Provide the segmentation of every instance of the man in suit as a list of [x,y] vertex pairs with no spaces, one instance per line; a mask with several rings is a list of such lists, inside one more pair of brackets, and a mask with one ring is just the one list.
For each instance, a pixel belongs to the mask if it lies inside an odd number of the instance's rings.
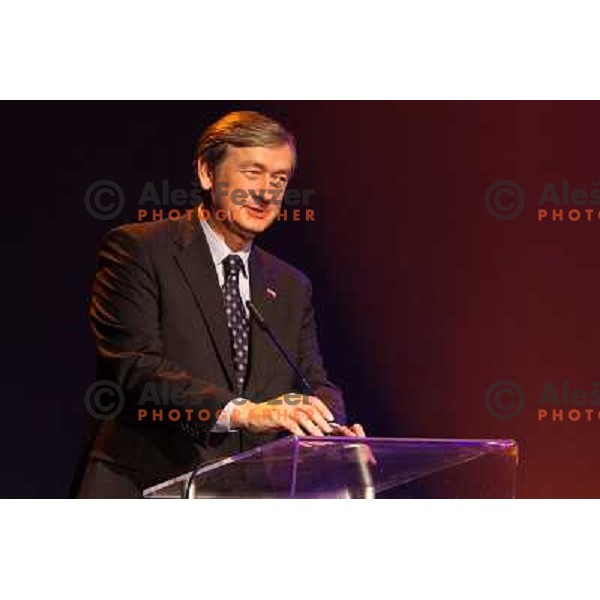
[[[276,221],[284,193],[294,169],[296,157],[294,138],[282,125],[258,112],[244,111],[228,114],[206,129],[198,143],[195,163],[204,201],[185,218],[127,225],[111,230],[100,244],[96,277],[90,305],[90,316],[98,354],[98,380],[116,383],[125,398],[122,411],[100,425],[79,491],[79,497],[140,497],[142,489],[191,470],[203,462],[253,447],[285,434],[322,435],[333,432],[332,421],[338,424],[335,435],[365,435],[360,425],[347,426],[341,390],[329,380],[319,350],[310,281],[303,273],[258,247],[253,239]],[[251,300],[296,362],[315,393],[298,398],[302,384],[248,312],[246,301]]]

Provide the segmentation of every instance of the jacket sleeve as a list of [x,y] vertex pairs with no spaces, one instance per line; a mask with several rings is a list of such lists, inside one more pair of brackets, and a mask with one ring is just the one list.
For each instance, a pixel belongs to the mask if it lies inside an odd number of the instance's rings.
[[313,388],[316,395],[326,404],[333,414],[335,420],[340,424],[346,424],[346,411],[342,392],[339,387],[329,380],[323,361],[319,346],[314,307],[312,301],[312,284],[306,278],[302,322],[299,346],[299,367],[306,378]]
[[[90,320],[96,343],[100,379],[107,379],[120,387],[125,397],[124,417],[136,419],[140,404],[150,412],[160,403],[164,413],[173,408],[179,408],[182,418],[176,422],[164,418],[163,423],[178,427],[183,432],[201,440],[213,426],[218,416],[218,412],[236,395],[208,381],[196,378],[165,355],[160,330],[160,303],[158,283],[149,253],[139,235],[129,225],[112,230],[106,235],[99,247],[97,259],[97,269],[90,302]],[[197,411],[207,409],[209,417],[205,420],[196,418]],[[193,409],[195,417],[191,420],[184,418],[186,409]],[[142,402],[151,397],[154,403]]]

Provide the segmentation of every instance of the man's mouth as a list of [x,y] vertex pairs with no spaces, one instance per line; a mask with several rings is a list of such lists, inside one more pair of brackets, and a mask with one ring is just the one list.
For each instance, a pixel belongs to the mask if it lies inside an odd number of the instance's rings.
[[267,215],[267,211],[263,208],[261,208],[255,205],[249,205],[249,204],[244,207],[249,211],[249,214],[256,218],[263,218]]

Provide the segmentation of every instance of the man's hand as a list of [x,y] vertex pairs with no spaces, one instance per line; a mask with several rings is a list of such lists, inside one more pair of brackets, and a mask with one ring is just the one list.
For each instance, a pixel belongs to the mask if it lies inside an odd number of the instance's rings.
[[[230,427],[235,428],[242,428],[259,433],[281,430],[287,430],[294,435],[301,436],[305,435],[322,436],[327,434],[355,436],[364,436],[364,432],[359,424],[349,428],[344,426],[333,427],[327,422],[333,420],[333,415],[324,403],[318,397],[291,393],[282,395],[262,403],[255,403],[248,401],[234,408],[231,413]],[[292,398],[301,399],[296,403],[291,403]]]
[[367,437],[363,428],[360,424],[355,424],[349,427],[340,425],[334,428],[333,435],[339,436],[360,437]]

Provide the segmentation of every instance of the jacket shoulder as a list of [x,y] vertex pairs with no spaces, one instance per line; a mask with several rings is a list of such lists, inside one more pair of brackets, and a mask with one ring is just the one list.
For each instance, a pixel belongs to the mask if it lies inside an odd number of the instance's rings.
[[172,240],[175,233],[175,222],[167,219],[149,222],[136,222],[123,224],[109,230],[102,238],[103,243],[113,240],[126,240],[143,246],[152,245],[161,245]]
[[275,278],[281,281],[292,282],[303,287],[312,287],[310,279],[303,271],[260,247],[256,246],[255,248],[269,273]]

